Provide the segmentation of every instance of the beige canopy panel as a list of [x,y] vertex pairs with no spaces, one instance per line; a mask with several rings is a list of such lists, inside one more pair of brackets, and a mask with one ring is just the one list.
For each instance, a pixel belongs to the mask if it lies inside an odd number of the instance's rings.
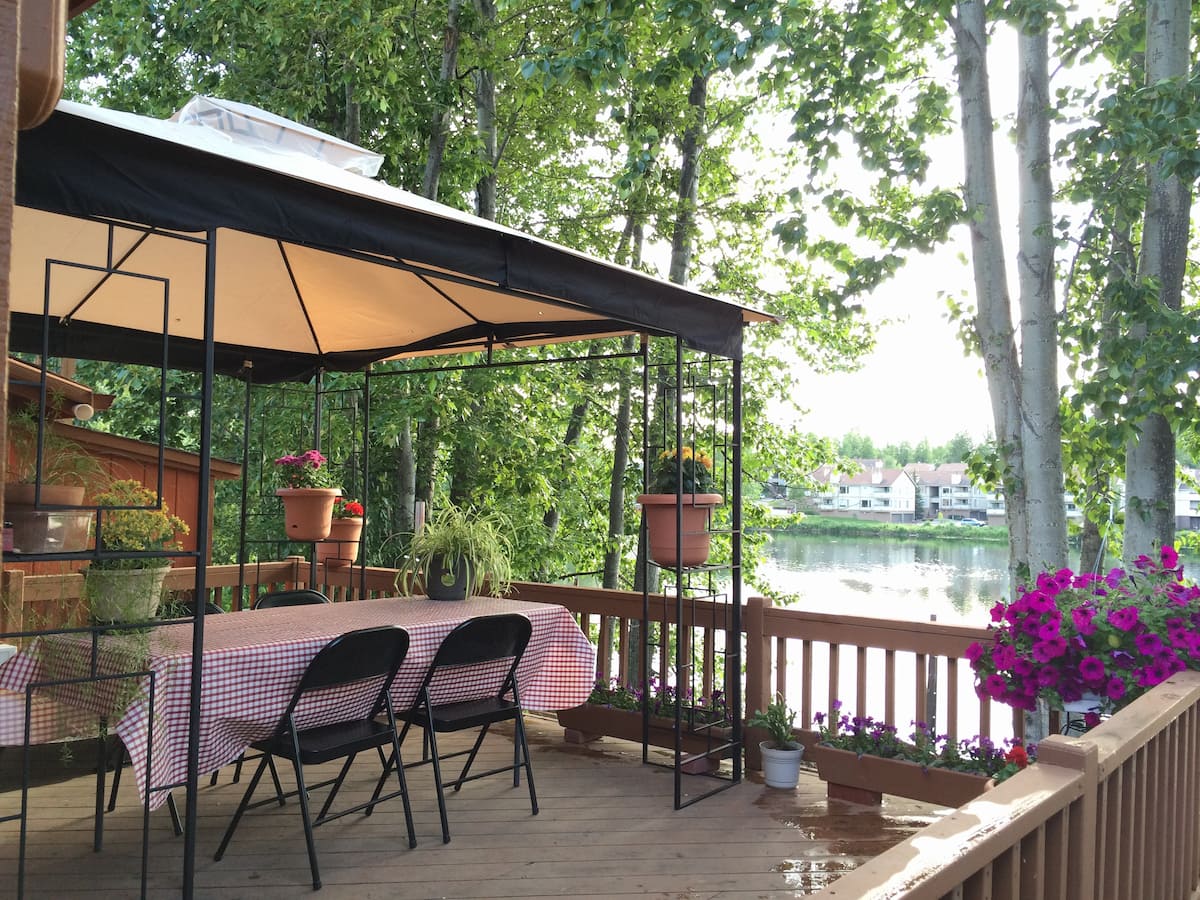
[[[319,369],[353,370],[390,357],[472,351],[637,332],[679,336],[696,349],[738,358],[743,324],[771,320],[765,314],[580,254],[375,181],[316,156],[276,149],[261,133],[248,142],[211,125],[213,120],[254,108],[206,101],[199,114],[170,122],[63,102],[46,124],[20,136],[11,301],[13,349],[154,364],[203,368],[207,277],[213,277],[212,329],[217,371],[235,375],[250,360],[256,380],[305,379]],[[278,118],[257,110],[254,125],[284,131]],[[338,152],[363,164],[350,146],[336,141]]]

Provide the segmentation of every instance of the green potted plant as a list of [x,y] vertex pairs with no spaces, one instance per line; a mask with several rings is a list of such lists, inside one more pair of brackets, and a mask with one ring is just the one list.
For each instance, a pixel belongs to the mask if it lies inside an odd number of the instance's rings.
[[333,485],[333,476],[327,465],[327,458],[317,450],[311,449],[299,454],[287,454],[275,460],[276,470],[281,486],[275,492],[283,501],[285,512],[285,528],[288,539],[298,541],[321,541],[328,537],[330,532],[334,502],[342,491]]
[[466,509],[448,503],[436,512],[412,540],[407,559],[396,582],[402,593],[411,594],[419,581],[432,600],[460,600],[471,594],[487,593],[493,597],[507,593],[511,583],[511,544],[507,535],[512,529],[511,523],[500,512]]
[[765,729],[769,736],[768,740],[760,742],[763,763],[764,781],[768,786],[783,789],[795,789],[798,783],[799,770],[804,748],[794,740],[793,727],[796,713],[787,707],[782,695],[777,695],[777,699],[768,705],[765,712],[760,710],[746,720],[748,725]]
[[[133,480],[117,480],[92,498],[101,509],[97,532],[97,549],[102,552],[166,552],[181,549],[177,534],[188,534],[189,528],[184,521],[171,514],[166,503],[159,504],[156,492]],[[161,599],[163,582],[170,567],[170,561],[160,557],[111,557],[92,560],[84,571],[84,588],[93,619],[100,622],[139,621],[155,617]]]
[[[55,507],[79,507],[84,503],[87,487],[108,478],[101,464],[77,443],[60,434],[51,422],[41,423],[34,407],[11,411],[7,421],[8,474],[5,486],[5,519],[13,524],[13,551],[22,553],[75,552],[86,549],[92,516],[91,510]],[[41,450],[39,458],[39,428],[41,424]]]
[[[644,510],[648,535],[650,558],[661,567],[701,566],[708,558],[710,550],[709,524],[712,509],[723,502],[722,496],[714,491],[713,460],[707,453],[686,446],[659,453],[651,468],[650,493],[638,495],[637,500]],[[682,508],[682,541],[677,547],[677,504]]]

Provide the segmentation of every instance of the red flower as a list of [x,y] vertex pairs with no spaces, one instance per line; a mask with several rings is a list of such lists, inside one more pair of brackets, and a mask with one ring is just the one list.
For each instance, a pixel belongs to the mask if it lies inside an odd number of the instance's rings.
[[357,501],[344,499],[339,497],[335,502],[333,513],[334,518],[362,517],[364,514],[364,506]]
[[1028,754],[1023,746],[1015,745],[1004,755],[1007,762],[1017,765],[1017,767],[1023,769],[1029,764]]

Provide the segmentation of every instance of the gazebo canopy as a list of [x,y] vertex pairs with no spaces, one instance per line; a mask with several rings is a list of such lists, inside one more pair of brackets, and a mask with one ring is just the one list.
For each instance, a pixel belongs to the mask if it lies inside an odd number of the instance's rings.
[[[286,152],[209,128],[63,102],[43,126],[20,135],[10,301],[13,349],[42,353],[46,321],[50,355],[161,364],[165,353],[171,367],[202,369],[206,278],[213,277],[216,371],[234,375],[252,362],[255,381],[306,379],[319,369],[358,370],[372,362],[393,357],[473,351],[639,332],[678,336],[695,349],[739,359],[743,324],[771,320],[765,314],[572,251],[337,167],[322,159]],[[215,235],[210,276],[208,234]]]

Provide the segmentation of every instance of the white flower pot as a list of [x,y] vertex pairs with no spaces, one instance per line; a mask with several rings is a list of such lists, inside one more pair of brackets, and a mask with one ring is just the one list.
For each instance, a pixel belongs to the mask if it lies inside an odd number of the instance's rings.
[[777,749],[771,741],[760,742],[764,780],[769,787],[784,789],[795,789],[798,783],[800,763],[803,755],[803,746],[793,741],[791,749]]
[[98,570],[89,568],[84,572],[86,594],[93,620],[100,622],[123,622],[144,621],[155,617],[162,597],[164,580],[172,567],[168,565],[151,568],[115,570]]

